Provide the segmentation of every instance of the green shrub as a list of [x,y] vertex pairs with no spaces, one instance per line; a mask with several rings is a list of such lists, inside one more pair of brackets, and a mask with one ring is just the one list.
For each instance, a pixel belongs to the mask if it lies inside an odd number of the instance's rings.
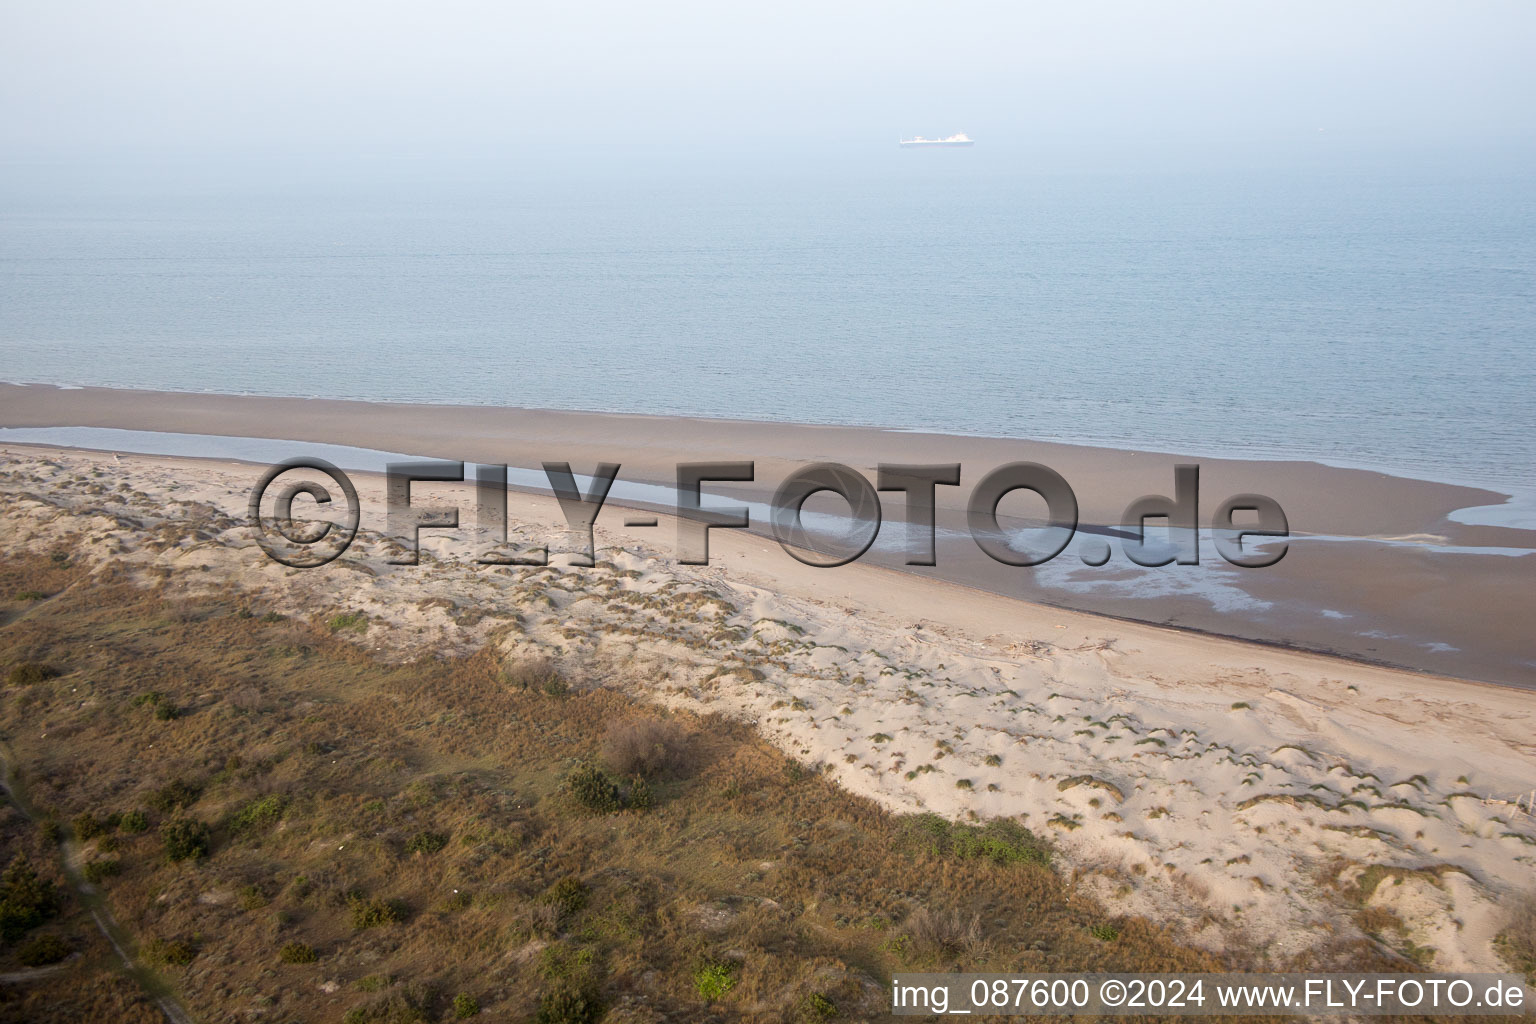
[[622,809],[622,802],[619,787],[596,764],[584,763],[576,768],[568,778],[567,783],[572,796],[580,806],[597,813],[610,813]]
[[185,779],[175,779],[150,794],[146,801],[151,808],[162,814],[170,814],[179,809],[190,807],[200,798],[202,791],[201,785]]
[[980,826],[951,822],[931,812],[909,817],[903,827],[910,843],[934,856],[958,859],[986,859],[1000,865],[1019,863],[1047,865],[1051,856],[1049,847],[1029,830],[1015,821],[1007,819],[996,819]]
[[351,922],[354,929],[361,930],[400,922],[404,920],[406,915],[406,907],[400,900],[370,899],[354,897],[349,901]]
[[15,941],[28,930],[57,915],[62,905],[62,897],[54,882],[40,877],[32,867],[25,855],[18,855],[11,862],[0,879],[0,939],[7,943]]
[[477,1015],[480,1011],[480,1004],[476,998],[468,994],[460,993],[454,997],[452,1005],[455,1019],[466,1019]]
[[180,709],[170,702],[162,702],[156,706],[154,714],[157,720],[166,721],[174,720],[179,718],[181,714]]
[[407,844],[407,851],[411,853],[431,854],[440,851],[448,844],[449,838],[446,834],[432,831],[425,831],[415,834]]
[[1119,935],[1119,931],[1111,924],[1106,922],[1093,925],[1088,928],[1089,934],[1100,941],[1105,942],[1113,942]]
[[552,885],[542,898],[542,902],[554,907],[560,918],[564,919],[576,913],[586,906],[588,895],[588,887],[578,879],[573,877],[567,877],[561,879]]
[[184,940],[165,940],[155,939],[147,943],[143,951],[145,959],[152,964],[163,966],[187,966],[196,958],[197,950],[192,944]]
[[144,811],[135,810],[124,813],[121,817],[118,827],[124,832],[130,834],[141,834],[149,829],[149,817]]
[[167,858],[173,862],[203,859],[209,855],[211,844],[211,834],[207,825],[195,819],[179,818],[164,824],[161,829],[161,836]]
[[316,962],[318,958],[314,948],[306,943],[294,941],[286,943],[279,951],[279,959],[286,964],[308,964]]
[[230,819],[229,826],[233,832],[242,832],[270,829],[279,822],[286,807],[287,801],[285,797],[273,794],[255,799],[243,805]]
[[15,600],[20,601],[36,601],[43,600],[47,595],[41,591],[31,590],[23,590],[16,593]]
[[549,697],[565,697],[570,691],[569,684],[561,677],[557,675],[552,675],[543,682],[542,691]]
[[72,948],[68,942],[56,935],[42,935],[33,938],[21,945],[17,952],[17,958],[22,965],[29,967],[38,967],[60,962],[71,954]]
[[82,813],[74,818],[70,824],[77,840],[81,842],[87,842],[106,831],[103,824],[99,822],[89,813]]
[[92,884],[99,884],[107,878],[120,875],[122,871],[122,864],[120,859],[103,859],[90,861],[83,865],[82,874],[86,881]]
[[15,665],[9,672],[8,681],[15,685],[29,685],[43,682],[61,675],[60,671],[52,666],[40,663],[30,662]]
[[534,1020],[535,1024],[597,1024],[605,1008],[595,991],[588,987],[563,983],[544,993],[541,997]]
[[701,998],[708,1002],[716,1001],[729,992],[736,984],[735,965],[727,961],[711,959],[705,961],[695,970],[693,978],[694,986]]
[[269,899],[261,887],[254,884],[248,884],[239,891],[237,902],[242,910],[249,912],[261,909],[269,904]]
[[809,1024],[822,1022],[830,1020],[838,1016],[838,1009],[831,1000],[821,993],[812,993],[803,1001],[801,1009],[801,1019]]
[[327,621],[327,626],[333,633],[347,630],[365,634],[368,628],[368,616],[360,611],[354,611],[333,616]]
[[996,754],[988,754],[984,760],[987,766],[996,767],[1001,766],[1002,762],[1001,756]]
[[653,806],[654,798],[650,786],[642,776],[636,775],[631,780],[627,801],[628,806],[637,810],[647,810]]

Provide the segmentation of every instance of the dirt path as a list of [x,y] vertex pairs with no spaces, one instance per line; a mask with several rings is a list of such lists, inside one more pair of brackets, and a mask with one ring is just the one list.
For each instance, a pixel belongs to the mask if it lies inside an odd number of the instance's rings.
[[[118,956],[122,972],[142,989],[145,995],[159,1007],[171,1024],[194,1024],[194,1020],[173,996],[165,992],[151,971],[136,962],[127,950],[126,934],[111,915],[101,894],[84,881],[76,866],[79,860],[78,851],[72,839],[65,839],[62,844],[62,862],[67,879],[77,898],[90,913],[93,920]],[[23,791],[24,787],[14,774],[16,760],[8,745],[0,739],[0,787],[9,801],[30,821],[36,821],[36,816]],[[65,965],[60,965],[0,976],[0,982],[11,983],[27,981],[62,969]]]

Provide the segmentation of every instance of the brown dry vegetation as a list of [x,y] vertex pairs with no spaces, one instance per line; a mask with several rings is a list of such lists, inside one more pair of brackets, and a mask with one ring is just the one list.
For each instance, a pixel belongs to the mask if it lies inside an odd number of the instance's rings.
[[[58,667],[57,677],[4,687],[0,727],[32,805],[62,833],[77,832],[84,864],[116,862],[94,876],[140,956],[199,1021],[444,1021],[472,1003],[495,1020],[582,1020],[581,1006],[601,1005],[608,1021],[782,1021],[884,1018],[889,974],[902,969],[1027,971],[1212,970],[1232,966],[1181,945],[1144,919],[1113,919],[1005,832],[944,836],[942,823],[897,819],[787,759],[746,727],[719,719],[657,714],[591,679],[553,687],[548,667],[520,667],[512,684],[490,654],[385,665],[321,625],[279,619],[231,594],[187,604],[118,580],[85,581],[50,557],[0,563],[0,668],[28,662]],[[74,901],[48,929],[66,935],[86,953],[61,975],[5,988],[0,1014],[33,1021],[153,1020]],[[598,814],[579,807],[562,783],[602,753],[649,778],[650,809]],[[59,849],[11,809],[3,820],[6,857],[26,849],[58,879]],[[208,826],[206,854],[169,858],[167,838],[197,836]],[[17,970],[14,947],[0,949],[0,973]],[[51,596],[13,602],[23,590]]]

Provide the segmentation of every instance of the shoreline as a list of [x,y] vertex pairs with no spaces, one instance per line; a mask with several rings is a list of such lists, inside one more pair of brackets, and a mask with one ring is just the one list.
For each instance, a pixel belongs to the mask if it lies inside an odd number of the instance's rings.
[[1372,475],[1406,483],[1478,491],[1504,500],[1458,507],[1455,511],[1502,507],[1521,502],[1533,503],[1521,518],[1530,518],[1531,525],[1468,521],[1466,525],[1536,531],[1536,492],[1519,486],[1422,474],[1405,467],[1386,467],[1304,455],[1260,455],[1223,452],[1130,447],[1084,438],[1051,438],[1003,435],[972,431],[893,426],[861,421],[834,421],[702,416],[683,413],[614,412],[601,409],[391,400],[313,395],[274,395],[257,392],[187,391],[28,381],[0,380],[0,398],[10,389],[46,389],[61,392],[83,391],[161,397],[226,398],[235,400],[328,403],[356,406],[437,409],[448,411],[497,410],[539,416],[607,417],[659,422],[681,421],[696,424],[841,430],[1007,444],[1036,445],[1161,459],[1262,464],[1291,464]]
[[[1200,566],[1138,571],[1119,558],[1098,570],[1078,563],[1071,549],[1035,571],[1003,566],[981,555],[966,533],[964,502],[981,473],[1009,461],[1038,461],[1059,471],[1077,493],[1084,528],[1116,524],[1125,505],[1141,494],[1170,493],[1175,455],[891,430],[453,406],[428,406],[0,385],[1,425],[38,428],[79,426],[338,444],[422,457],[536,466],[543,460],[569,461],[578,473],[600,461],[621,462],[620,481],[671,488],[677,462],[750,459],[757,464],[756,482],[709,486],[711,498],[767,502],[777,481],[812,460],[842,462],[871,476],[879,462],[961,463],[962,487],[938,489],[936,512],[942,540],[937,568],[907,567],[898,556],[873,550],[862,561],[1042,604],[1441,675],[1536,689],[1536,667],[1519,614],[1521,595],[1536,585],[1536,556],[1508,557],[1536,549],[1536,531],[1460,524],[1447,518],[1458,509],[1488,504],[1498,493],[1296,461],[1200,460],[1202,523],[1226,494],[1255,492],[1271,495],[1287,510],[1293,542],[1285,559],[1268,569],[1233,570],[1207,551]],[[904,520],[899,495],[883,498],[893,528]]]

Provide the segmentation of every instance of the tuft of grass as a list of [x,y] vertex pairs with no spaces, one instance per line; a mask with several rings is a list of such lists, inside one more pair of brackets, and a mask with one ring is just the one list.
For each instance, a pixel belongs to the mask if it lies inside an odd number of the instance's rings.
[[229,829],[236,833],[267,830],[276,825],[282,818],[287,802],[285,797],[275,794],[255,799],[242,806],[229,820]]
[[1116,927],[1106,921],[1089,926],[1088,931],[1091,936],[1102,942],[1112,942],[1119,937],[1120,932]]
[[369,626],[369,620],[367,615],[359,610],[335,615],[328,619],[326,623],[328,629],[333,633],[348,631],[365,634]]
[[954,908],[934,912],[926,907],[920,907],[909,916],[903,927],[903,933],[920,949],[948,953],[955,953],[970,948],[981,941],[982,932],[979,914],[966,915]]
[[706,958],[695,969],[693,975],[693,984],[696,992],[706,1002],[713,1002],[722,998],[736,986],[736,964],[722,959]]
[[553,908],[561,921],[578,912],[586,906],[588,898],[588,887],[576,877],[566,877],[553,884],[542,897],[542,901]]

